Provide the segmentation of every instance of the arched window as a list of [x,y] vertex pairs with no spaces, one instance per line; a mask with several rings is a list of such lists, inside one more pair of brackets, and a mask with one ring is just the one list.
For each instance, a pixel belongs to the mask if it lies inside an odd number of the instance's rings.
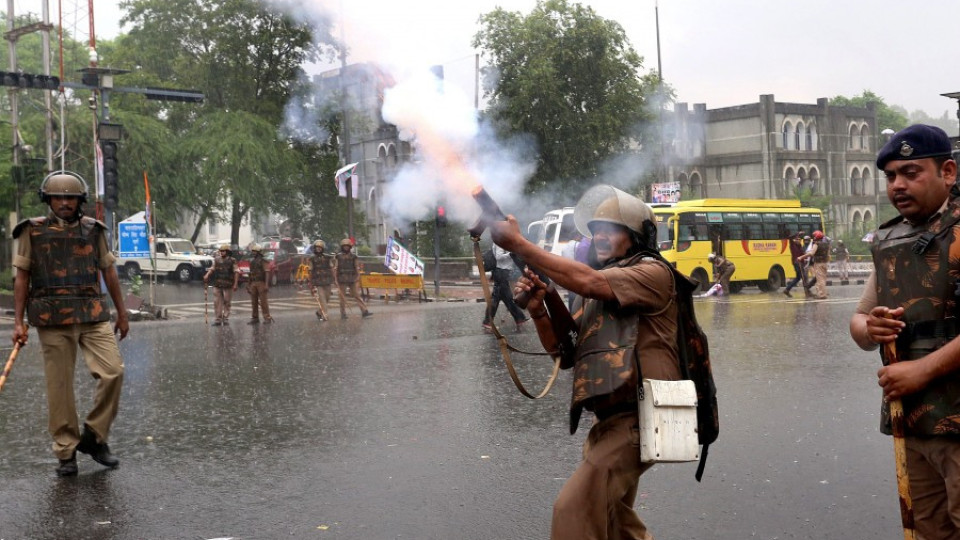
[[691,195],[695,197],[704,197],[702,180],[700,174],[697,172],[693,172],[690,177],[690,187]]
[[795,149],[800,150],[801,148],[801,135],[804,128],[802,123],[797,123],[794,136],[794,145]]
[[819,170],[815,167],[811,167],[808,174],[810,187],[814,194],[819,194],[823,191],[820,185],[820,180]]
[[862,183],[861,190],[864,195],[871,194],[876,194],[876,190],[874,189],[874,185],[871,172],[869,168],[865,167],[861,170],[861,181]]
[[817,131],[816,124],[812,123],[807,125],[807,149],[813,151],[819,150],[818,149]]
[[855,125],[851,125],[849,129],[849,134],[848,149],[856,149],[855,143],[858,139],[859,131]]
[[863,195],[861,188],[861,175],[859,169],[855,169],[851,172],[850,185],[850,195]]
[[792,131],[792,124],[788,121],[784,123],[782,137],[782,145],[783,149],[790,149],[790,135]]
[[864,150],[869,150],[869,133],[868,126],[865,125],[860,128],[860,148]]

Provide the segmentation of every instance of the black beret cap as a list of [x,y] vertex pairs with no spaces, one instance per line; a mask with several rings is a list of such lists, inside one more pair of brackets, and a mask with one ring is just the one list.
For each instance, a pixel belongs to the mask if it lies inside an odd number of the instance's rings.
[[896,160],[910,160],[951,155],[952,150],[948,136],[941,128],[922,124],[915,124],[903,129],[892,136],[879,152],[876,163],[878,168],[882,170],[888,162]]

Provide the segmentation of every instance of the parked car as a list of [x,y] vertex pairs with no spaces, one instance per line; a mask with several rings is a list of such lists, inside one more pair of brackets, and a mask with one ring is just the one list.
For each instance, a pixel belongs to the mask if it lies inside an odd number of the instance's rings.
[[152,263],[150,257],[117,257],[117,265],[121,274],[129,278],[142,274],[151,275],[156,270],[157,275],[170,275],[182,282],[187,282],[200,278],[213,264],[213,257],[199,254],[192,243],[188,239],[178,238],[161,238],[155,240],[155,255]]
[[[271,274],[270,279],[270,285],[273,286],[279,283],[290,283],[294,280],[298,268],[300,264],[300,256],[295,253],[292,254],[286,250],[264,247],[263,252],[263,256],[268,262],[268,268]],[[240,281],[245,282],[249,279],[250,265],[252,254],[248,249],[241,254],[238,266],[240,273]]]

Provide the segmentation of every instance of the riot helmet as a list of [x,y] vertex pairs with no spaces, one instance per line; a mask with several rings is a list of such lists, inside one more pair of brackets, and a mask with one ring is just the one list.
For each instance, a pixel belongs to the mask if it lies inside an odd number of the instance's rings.
[[656,242],[656,222],[652,209],[640,199],[610,185],[597,185],[587,190],[581,198],[574,211],[574,220],[579,232],[586,237],[592,238],[591,224],[598,222],[607,222],[623,226],[631,232],[631,237],[635,245],[648,251],[657,251]]
[[261,245],[257,243],[253,243],[249,248],[251,252],[260,253],[262,254],[263,249]]
[[314,250],[318,249],[322,250],[325,249],[325,242],[322,240],[317,240],[313,243],[313,247],[316,249]]
[[81,205],[87,201],[88,192],[88,188],[86,183],[81,176],[73,172],[60,170],[51,173],[44,178],[38,191],[38,194],[42,202],[49,205],[51,198],[55,196],[66,197],[77,197]]
[[340,245],[341,247],[348,246],[352,247],[354,245],[353,244],[349,238],[345,238],[341,240]]

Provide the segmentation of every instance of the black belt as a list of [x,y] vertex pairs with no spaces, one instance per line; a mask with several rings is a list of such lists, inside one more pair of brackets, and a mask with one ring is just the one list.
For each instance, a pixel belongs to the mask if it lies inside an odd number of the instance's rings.
[[638,413],[638,406],[637,402],[632,401],[623,403],[606,407],[601,410],[593,411],[599,421],[605,420],[615,415],[628,412]]
[[960,334],[960,321],[956,318],[952,317],[946,319],[914,322],[916,323],[907,323],[897,338],[897,347],[905,350],[909,348],[911,344],[919,340],[924,340],[933,339],[945,341],[951,340]]

